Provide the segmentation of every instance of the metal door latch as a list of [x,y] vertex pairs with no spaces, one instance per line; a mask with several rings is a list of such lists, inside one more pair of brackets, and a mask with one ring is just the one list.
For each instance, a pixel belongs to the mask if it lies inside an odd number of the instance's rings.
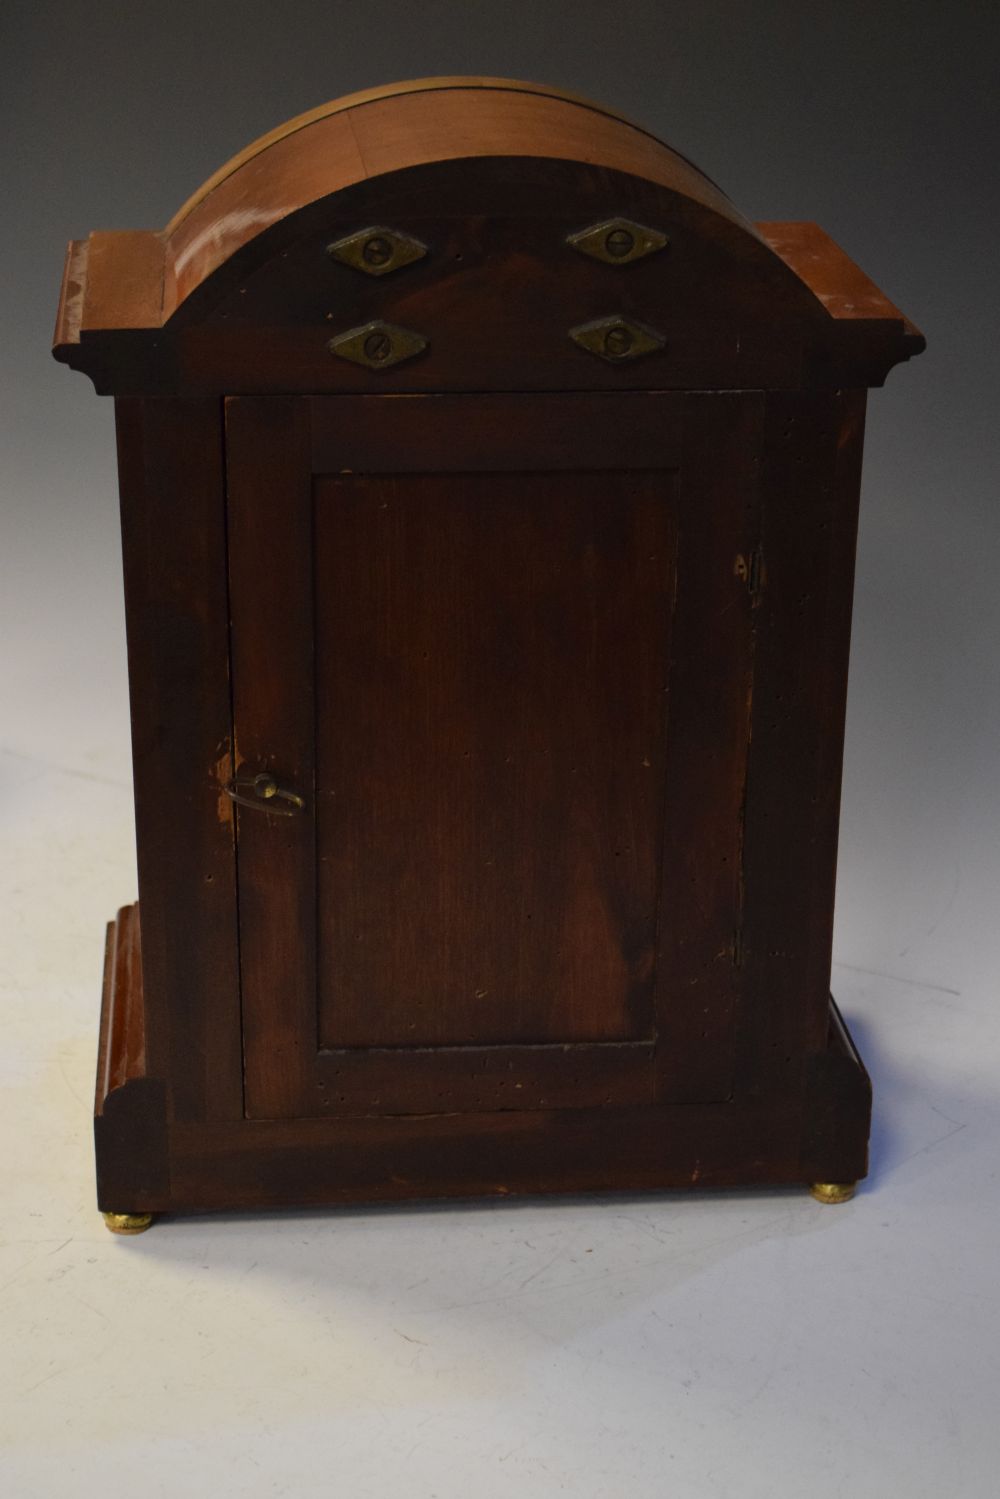
[[286,816],[294,815],[305,807],[305,800],[295,792],[278,784],[274,777],[267,773],[260,773],[251,777],[235,777],[223,787],[225,794],[234,802],[242,806]]

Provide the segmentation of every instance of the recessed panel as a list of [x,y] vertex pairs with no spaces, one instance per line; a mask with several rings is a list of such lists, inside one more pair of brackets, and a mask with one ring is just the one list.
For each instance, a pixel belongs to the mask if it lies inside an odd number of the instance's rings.
[[663,472],[328,476],[313,482],[315,640],[318,1042],[321,1048],[543,1044],[647,1039],[655,1034],[652,1003],[662,815],[668,645],[675,564],[674,474]]

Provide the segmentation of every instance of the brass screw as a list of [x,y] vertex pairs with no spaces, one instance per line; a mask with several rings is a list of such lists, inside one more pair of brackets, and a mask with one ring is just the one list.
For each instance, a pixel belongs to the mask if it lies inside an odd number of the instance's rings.
[[389,239],[381,235],[371,237],[365,242],[362,251],[362,256],[366,263],[373,266],[384,266],[392,258],[393,248]]
[[604,340],[604,351],[611,357],[619,358],[627,354],[632,347],[633,339],[631,332],[625,327],[620,325],[615,325],[606,332]]
[[373,363],[380,363],[385,361],[389,356],[392,350],[392,341],[390,336],[382,330],[369,334],[364,343],[364,354]]
[[617,228],[609,232],[605,239],[605,248],[608,254],[616,259],[623,258],[629,254],[634,247],[634,236],[627,229]]

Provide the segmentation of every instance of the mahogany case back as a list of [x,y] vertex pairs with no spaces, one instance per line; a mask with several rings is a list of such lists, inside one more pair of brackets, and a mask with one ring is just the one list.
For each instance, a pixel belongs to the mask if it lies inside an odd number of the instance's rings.
[[97,234],[69,246],[54,354],[89,375],[117,404],[140,899],[110,926],[95,1117],[100,1207],[134,1213],[447,1195],[775,1183],[853,1183],[866,1172],[870,1084],[829,994],[838,810],[857,510],[866,390],[924,345],[918,332],[815,225],[751,225],[691,163],[605,109],[534,85],[442,78],[348,97],[275,130],[212,177],[163,232]]

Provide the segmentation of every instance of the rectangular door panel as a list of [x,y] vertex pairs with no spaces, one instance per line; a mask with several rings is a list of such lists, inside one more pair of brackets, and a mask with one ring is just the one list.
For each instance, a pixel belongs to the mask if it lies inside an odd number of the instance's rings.
[[742,824],[753,665],[751,558],[758,533],[755,463],[761,425],[758,395],[545,396],[233,398],[225,403],[235,763],[243,778],[265,771],[304,800],[300,814],[236,808],[246,1116],[253,1118],[523,1110],[543,1111],[726,1098],[741,992]]
[[314,488],[314,561],[319,1040],[322,1047],[420,1047],[648,1039],[655,1033],[652,998],[662,800],[669,623],[675,553],[672,474],[558,473],[320,477]]

